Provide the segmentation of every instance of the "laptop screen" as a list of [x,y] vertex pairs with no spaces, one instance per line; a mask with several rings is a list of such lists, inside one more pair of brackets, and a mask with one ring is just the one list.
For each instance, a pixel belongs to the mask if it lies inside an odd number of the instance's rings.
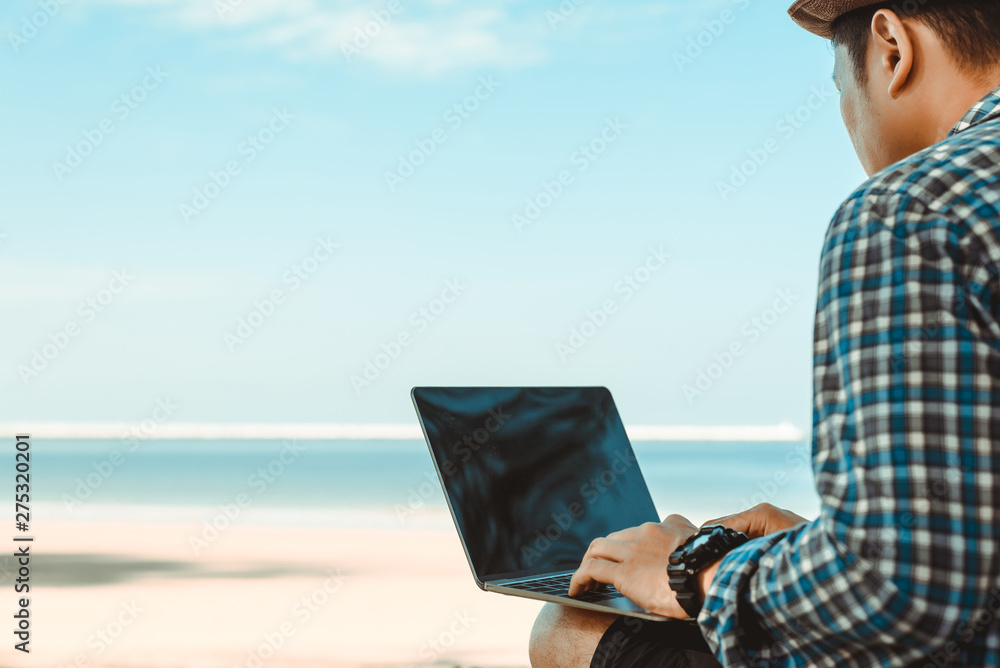
[[538,575],[577,568],[592,539],[615,531],[659,519],[610,393],[605,387],[583,388],[414,388],[412,395],[450,507],[478,581]]

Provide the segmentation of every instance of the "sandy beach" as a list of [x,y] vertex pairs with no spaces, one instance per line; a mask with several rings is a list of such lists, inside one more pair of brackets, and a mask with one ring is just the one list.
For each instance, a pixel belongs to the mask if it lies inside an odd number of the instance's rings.
[[[85,521],[38,522],[32,552],[32,635],[30,656],[3,647],[4,666],[52,666],[62,668],[281,668],[432,665],[527,666],[527,637],[539,604],[482,592],[475,586],[455,532],[444,525],[416,529],[292,528],[235,524],[208,542],[201,522]],[[10,586],[11,574],[4,573],[4,589]]]
[[[16,652],[11,641],[0,647],[0,668],[274,668],[382,666],[528,666],[527,641],[540,603],[483,592],[476,587],[450,514],[419,443],[388,444],[377,448],[320,444],[304,449],[301,461],[275,472],[270,485],[250,485],[260,467],[273,465],[282,443],[232,444],[191,442],[148,444],[104,481],[98,474],[113,444],[73,442],[40,450],[33,460],[40,481],[31,521],[31,655]],[[772,502],[808,513],[808,468],[788,463],[795,444],[700,446],[682,450],[654,446],[638,454],[659,508],[684,513],[697,523],[739,507],[756,491],[773,490]],[[0,555],[0,603],[11,634],[16,605],[9,543]],[[720,458],[741,462],[708,486],[690,481]]]

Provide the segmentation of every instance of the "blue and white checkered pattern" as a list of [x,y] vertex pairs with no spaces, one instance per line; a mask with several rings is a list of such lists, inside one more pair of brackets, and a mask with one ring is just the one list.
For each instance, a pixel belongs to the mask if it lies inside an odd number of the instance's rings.
[[698,622],[717,657],[725,666],[936,667],[953,666],[1000,667],[1000,184],[1000,91],[999,87],[970,110],[943,141],[873,176],[842,205],[828,229],[821,260],[814,347],[814,475],[822,506],[818,519],[746,544],[723,559]]

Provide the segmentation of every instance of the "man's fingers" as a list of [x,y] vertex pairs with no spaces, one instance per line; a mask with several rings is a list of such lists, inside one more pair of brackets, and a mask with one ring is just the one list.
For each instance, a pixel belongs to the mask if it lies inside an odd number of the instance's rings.
[[707,522],[706,525],[720,524],[742,532],[753,538],[769,534],[786,529],[806,520],[793,512],[777,508],[770,504],[764,503],[743,512]]
[[706,526],[711,525],[721,525],[747,534],[752,528],[754,523],[751,517],[744,513],[740,513],[708,522],[706,522]]
[[619,563],[597,558],[585,559],[581,566],[571,578],[569,593],[571,597],[576,596],[592,588],[598,583],[614,584],[614,577],[620,565]]
[[661,524],[678,527],[690,528],[694,533],[698,528],[685,517],[675,514],[673,514],[666,517]]
[[584,557],[584,561],[590,558],[594,558],[605,559],[610,561],[619,562],[626,560],[630,553],[630,549],[625,541],[619,539],[615,539],[610,537],[604,538],[600,538],[593,541]]
[[704,527],[710,526],[713,524],[722,524],[724,527],[726,524],[726,520],[730,519],[738,515],[742,515],[744,513],[731,513],[731,514],[720,517],[713,520],[709,520],[701,525]]
[[729,526],[725,523],[736,515],[728,515],[726,516],[704,522],[702,526],[706,526],[722,524],[723,526]]

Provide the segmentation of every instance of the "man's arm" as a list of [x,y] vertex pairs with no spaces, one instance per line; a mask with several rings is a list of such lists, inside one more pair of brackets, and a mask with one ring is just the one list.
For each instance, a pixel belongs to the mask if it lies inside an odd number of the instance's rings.
[[[918,203],[883,202],[868,195],[863,203],[849,199],[831,226],[823,255],[815,338],[814,473],[822,504],[820,517],[750,541],[718,562],[699,620],[704,635],[725,666],[920,666],[938,655],[959,656],[979,632],[971,619],[994,615],[988,606],[1000,598],[1000,524],[995,517],[1000,501],[1000,373],[1000,295],[994,294],[1000,240],[979,238],[961,224],[937,220]],[[696,529],[674,515],[661,525],[648,525],[594,541],[572,581],[571,595],[606,581],[646,608],[671,616],[683,616],[666,583],[665,565],[670,552]],[[893,228],[882,222],[896,204],[899,223]]]
[[874,210],[858,214],[850,200],[830,229],[822,262],[815,337],[814,472],[823,507],[817,519],[753,541],[727,555],[717,566],[699,620],[707,640],[725,665],[814,666],[908,666],[928,658],[950,642],[969,643],[966,622],[985,607],[1000,582],[996,512],[1000,498],[1000,457],[994,445],[1000,437],[1000,356],[997,324],[984,270],[966,264],[970,248],[981,247],[961,226],[927,216],[924,209],[903,211],[895,228],[880,222]]

